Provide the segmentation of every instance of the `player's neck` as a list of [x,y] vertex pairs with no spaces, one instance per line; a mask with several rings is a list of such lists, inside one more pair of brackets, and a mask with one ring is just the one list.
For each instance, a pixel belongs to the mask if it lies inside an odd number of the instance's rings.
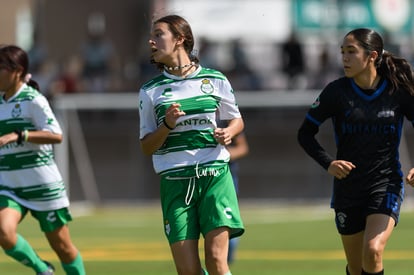
[[355,83],[361,88],[364,89],[371,89],[375,90],[377,88],[379,81],[380,83],[381,78],[377,73],[366,76],[362,76],[357,78],[354,78]]
[[182,77],[184,78],[191,74],[196,70],[197,66],[195,62],[189,62],[189,63],[182,65],[170,66],[166,66],[165,64],[164,68],[167,72],[176,76]]
[[15,95],[20,89],[23,84],[23,83],[18,82],[20,83],[16,83],[18,84],[12,86],[11,88],[4,92],[3,97],[3,99],[7,101],[9,99]]

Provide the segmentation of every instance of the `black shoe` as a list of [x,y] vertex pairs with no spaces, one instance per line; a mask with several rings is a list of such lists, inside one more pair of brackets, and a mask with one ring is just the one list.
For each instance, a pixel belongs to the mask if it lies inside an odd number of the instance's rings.
[[47,270],[36,274],[37,275],[54,275],[55,267],[50,263],[46,261],[42,261],[48,266],[48,269]]

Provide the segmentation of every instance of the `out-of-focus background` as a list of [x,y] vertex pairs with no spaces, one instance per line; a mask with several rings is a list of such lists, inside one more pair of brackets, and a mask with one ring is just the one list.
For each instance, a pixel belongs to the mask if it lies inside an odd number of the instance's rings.
[[[158,73],[149,62],[148,40],[152,19],[171,13],[182,15],[191,23],[196,40],[196,51],[203,66],[215,68],[226,74],[233,86],[246,124],[246,133],[250,147],[250,154],[240,161],[240,199],[318,200],[330,199],[332,178],[305,154],[296,142],[296,132],[302,121],[309,106],[327,82],[341,76],[340,45],[343,37],[349,30],[359,27],[373,28],[382,34],[388,50],[413,62],[414,2],[407,0],[209,0],[120,0],[0,0],[0,44],[18,44],[30,54],[32,78],[39,83],[42,91],[49,99],[64,129],[66,141],[56,147],[56,157],[69,188],[72,201],[84,201],[96,203],[158,199],[158,178],[153,172],[151,159],[140,152],[138,135],[139,125],[137,97],[140,86]],[[405,172],[411,165],[413,153],[413,130],[407,123],[401,148],[401,158]],[[329,121],[321,129],[318,138],[334,155],[334,141]]]

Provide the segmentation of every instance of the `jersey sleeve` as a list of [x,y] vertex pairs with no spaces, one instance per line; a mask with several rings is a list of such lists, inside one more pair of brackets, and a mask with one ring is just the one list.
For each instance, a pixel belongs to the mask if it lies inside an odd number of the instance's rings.
[[233,90],[228,80],[224,80],[220,88],[220,95],[221,97],[219,109],[218,111],[220,120],[230,120],[241,117],[241,114],[237,105],[235,95]]
[[306,153],[311,157],[325,169],[327,170],[330,164],[334,159],[320,144],[316,139],[316,135],[319,131],[319,126],[328,118],[334,115],[333,111],[333,107],[335,104],[333,94],[335,90],[332,90],[332,86],[328,85],[322,92],[314,102],[311,106],[303,122],[298,131],[297,138],[299,143]]
[[414,128],[414,96],[408,93],[409,92],[404,92],[402,96],[401,107],[402,105],[402,110],[406,118],[410,121]]
[[336,89],[333,84],[329,84],[321,93],[317,98],[312,104],[306,116],[306,120],[307,119],[318,126],[322,124],[325,120],[335,115],[334,114],[336,99]]
[[32,121],[37,130],[48,131],[57,134],[62,134],[62,130],[51,108],[49,103],[45,97],[39,94],[32,102],[31,109],[31,113]]
[[152,100],[144,90],[141,90],[138,97],[139,101],[138,103],[139,105],[139,119],[140,123],[139,127],[140,131],[139,138],[142,139],[148,134],[156,130],[157,129],[157,125],[156,120],[154,113],[154,108]]

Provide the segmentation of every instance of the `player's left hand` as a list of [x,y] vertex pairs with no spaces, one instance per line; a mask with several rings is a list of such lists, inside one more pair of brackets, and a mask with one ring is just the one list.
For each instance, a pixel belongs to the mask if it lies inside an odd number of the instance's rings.
[[407,175],[405,179],[407,184],[408,184],[413,187],[414,187],[414,168],[411,168]]
[[219,143],[222,145],[227,145],[231,144],[232,140],[232,138],[227,128],[216,128],[214,131],[214,137],[218,143]]

